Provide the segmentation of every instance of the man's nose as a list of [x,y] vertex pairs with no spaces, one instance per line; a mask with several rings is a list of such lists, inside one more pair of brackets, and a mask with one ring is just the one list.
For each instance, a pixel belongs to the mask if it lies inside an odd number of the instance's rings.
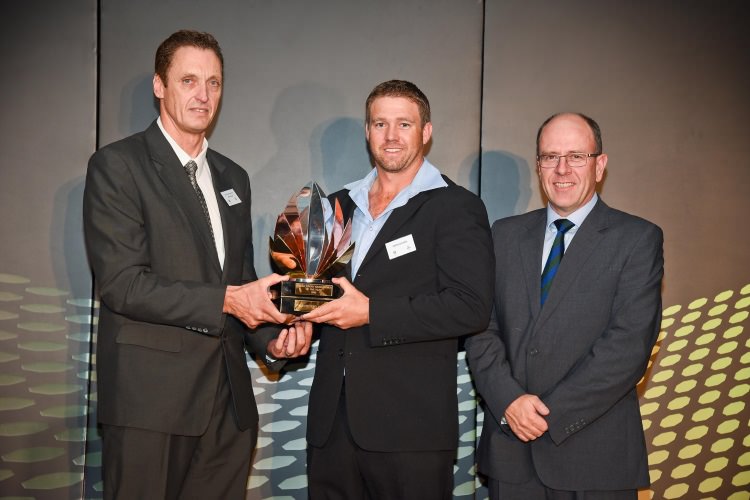
[[196,98],[202,102],[206,102],[208,99],[208,85],[205,83],[201,83],[203,84],[199,84],[197,90],[196,94]]
[[392,127],[388,126],[390,127],[386,127],[385,138],[390,141],[392,140],[396,140],[398,137],[398,135],[396,127]]
[[561,175],[563,175],[567,173],[572,170],[570,166],[568,165],[566,156],[559,156],[557,165],[555,169],[555,172]]

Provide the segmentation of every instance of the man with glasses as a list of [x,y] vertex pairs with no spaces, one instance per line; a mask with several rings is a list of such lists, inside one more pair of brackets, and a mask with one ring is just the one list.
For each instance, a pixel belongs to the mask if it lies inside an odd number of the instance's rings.
[[467,339],[466,350],[475,383],[484,402],[485,418],[478,454],[479,470],[489,477],[490,499],[541,499],[612,500],[637,498],[637,489],[649,485],[647,454],[635,387],[645,370],[660,327],[663,266],[662,233],[657,225],[607,206],[596,194],[596,184],[602,180],[607,163],[597,122],[581,113],[560,113],[544,121],[537,134],[537,173],[548,204],[546,208],[496,221],[493,227],[496,262],[494,311],[487,331]]

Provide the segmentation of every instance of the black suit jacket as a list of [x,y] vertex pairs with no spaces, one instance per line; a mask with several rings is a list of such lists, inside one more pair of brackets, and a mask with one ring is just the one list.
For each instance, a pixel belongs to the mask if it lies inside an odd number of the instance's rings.
[[[90,159],[85,187],[83,212],[87,252],[102,297],[97,340],[98,419],[103,423],[185,435],[200,435],[208,423],[220,376],[228,374],[236,419],[241,430],[257,424],[258,417],[244,350],[245,327],[234,318],[222,313],[225,287],[257,279],[253,265],[250,183],[246,172],[232,161],[209,148],[207,155],[222,221],[226,254],[222,271],[208,225],[185,171],[155,121],[147,130],[99,149]],[[268,330],[247,336],[263,354],[272,331]],[[230,207],[219,193],[232,188],[242,202]]]
[[[555,489],[574,490],[633,489],[649,485],[646,449],[635,385],[643,375],[660,327],[661,309],[660,291],[663,272],[662,231],[652,223],[611,208],[600,199],[578,230],[563,258],[543,309],[540,305],[540,277],[546,217],[545,209],[496,221],[492,229],[497,262],[493,316],[487,331],[467,340],[466,351],[474,379],[486,409],[478,456],[481,472],[506,482],[523,483],[536,474],[543,484]],[[537,394],[551,411],[547,419],[550,430],[534,441],[523,443],[499,422],[509,404],[524,393]]]
[[[359,268],[354,285],[370,298],[370,324],[361,327],[343,330],[327,325],[322,326],[315,374],[309,400],[307,439],[312,446],[323,446],[330,434],[344,378],[348,419],[354,440],[362,448],[373,451],[451,450],[457,447],[457,337],[485,329],[491,309],[493,260],[486,210],[478,197],[449,181],[450,186],[421,193],[393,212],[381,230]],[[417,250],[391,260],[386,253],[385,243],[411,234]],[[355,207],[345,190],[331,196],[340,201],[346,215],[351,216]]]

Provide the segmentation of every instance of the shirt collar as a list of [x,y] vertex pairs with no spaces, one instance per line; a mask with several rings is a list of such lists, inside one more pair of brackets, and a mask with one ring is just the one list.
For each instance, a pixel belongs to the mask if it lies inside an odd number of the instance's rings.
[[190,157],[190,155],[184,151],[164,128],[160,116],[157,120],[157,124],[177,156],[180,162],[183,166],[191,160],[195,161],[198,167],[196,172],[196,176],[200,176],[201,173],[206,164],[206,157],[208,145],[207,141],[204,137],[202,148],[198,155],[194,158]]
[[[448,185],[442,177],[440,171],[425,158],[411,183],[399,192],[389,206],[393,208],[404,204],[413,197],[422,192],[438,188],[445,187]],[[378,175],[376,168],[374,168],[363,179],[348,184],[343,187],[349,190],[349,196],[363,212],[369,213],[369,203],[368,194],[371,187]]]
[[587,203],[566,217],[563,217],[556,213],[552,207],[548,204],[546,209],[547,219],[547,229],[557,231],[556,227],[554,225],[554,221],[563,218],[572,222],[576,225],[570,229],[571,234],[576,231],[582,224],[588,215],[593,209],[598,200],[598,196],[595,192],[593,196]]

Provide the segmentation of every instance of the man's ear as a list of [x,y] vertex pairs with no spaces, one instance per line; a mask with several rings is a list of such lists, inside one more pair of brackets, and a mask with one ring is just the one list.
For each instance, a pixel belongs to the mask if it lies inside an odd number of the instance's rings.
[[595,164],[596,172],[596,182],[600,182],[603,178],[604,172],[607,164],[608,158],[607,154],[603,153],[596,157],[596,166]]
[[153,82],[153,91],[155,96],[160,99],[164,97],[164,85],[159,75],[154,73]]
[[424,126],[422,131],[423,137],[423,145],[426,145],[429,141],[431,137],[432,131],[432,126],[431,122],[427,122]]

